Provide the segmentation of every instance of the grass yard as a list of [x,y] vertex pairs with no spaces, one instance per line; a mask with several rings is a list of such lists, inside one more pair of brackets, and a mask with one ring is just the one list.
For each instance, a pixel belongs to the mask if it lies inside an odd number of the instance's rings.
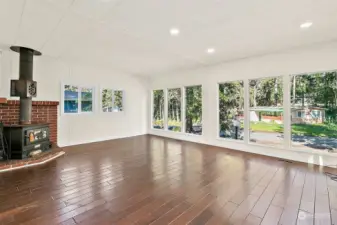
[[274,123],[258,122],[255,123],[251,122],[250,124],[250,128],[252,131],[269,132],[276,132],[283,133],[283,125],[278,124]]
[[333,138],[337,138],[337,125],[333,124],[296,124],[292,125],[292,132],[293,134],[310,136],[327,137]]
[[[337,125],[333,124],[293,124],[292,127],[292,134],[298,135],[313,136],[324,137],[337,138]],[[262,122],[258,122],[256,123],[252,123],[251,122],[250,127],[252,131],[269,132],[274,132],[283,133],[283,126],[282,124],[270,123]]]

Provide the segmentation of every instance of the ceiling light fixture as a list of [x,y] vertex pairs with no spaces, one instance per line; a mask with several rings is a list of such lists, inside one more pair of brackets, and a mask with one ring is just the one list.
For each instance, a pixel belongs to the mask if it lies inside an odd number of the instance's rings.
[[176,28],[171,28],[170,31],[171,36],[178,36],[180,34],[180,30]]
[[215,51],[215,49],[213,48],[208,48],[206,52],[209,54],[213,54]]
[[301,24],[300,27],[302,29],[306,29],[312,26],[313,23],[309,21],[306,22]]

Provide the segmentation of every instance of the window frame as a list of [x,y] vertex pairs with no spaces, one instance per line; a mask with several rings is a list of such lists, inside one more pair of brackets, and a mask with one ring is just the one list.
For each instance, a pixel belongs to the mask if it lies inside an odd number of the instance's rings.
[[[95,88],[93,87],[82,86],[81,85],[79,94],[80,96],[79,103],[79,107],[81,107],[81,108],[78,109],[80,109],[80,113],[83,114],[90,114],[94,113],[95,109]],[[82,97],[81,93],[82,95],[82,89],[84,89],[84,88],[88,89],[92,89],[92,111],[88,112],[82,111]]]
[[[150,90],[151,92],[151,105],[150,103],[151,109],[151,113],[150,126],[152,130],[161,131],[167,131],[167,97],[167,89],[165,88],[157,88]],[[164,106],[163,123],[163,129],[155,128],[153,127],[154,117],[153,119],[154,107],[154,91],[163,91],[164,97]]]
[[[174,132],[183,135],[190,140],[189,136],[200,137],[198,138],[192,138],[191,141],[202,141],[202,137],[206,133],[204,132],[200,135],[191,134],[185,132],[186,112],[185,114],[186,104],[186,97],[185,95],[187,87],[200,86],[202,87],[202,122],[205,116],[210,117],[210,113],[214,115],[212,112],[215,108],[204,110],[206,106],[213,106],[213,101],[216,101],[216,111],[215,111],[217,120],[216,125],[216,132],[212,140],[227,142],[236,142],[236,140],[226,139],[218,137],[219,133],[219,95],[218,88],[219,84],[229,82],[240,80],[244,81],[244,112],[245,116],[244,123],[244,141],[239,143],[248,146],[259,147],[267,153],[268,153],[268,149],[272,148],[278,151],[288,151],[304,153],[311,153],[322,156],[331,156],[331,153],[315,149],[307,150],[295,147],[292,143],[292,113],[291,90],[292,76],[309,75],[320,73],[336,72],[337,68],[332,70],[309,72],[293,73],[289,72],[281,74],[274,73],[268,74],[265,76],[249,76],[248,78],[240,77],[242,79],[233,79],[235,80],[227,79],[217,80],[210,82],[204,82],[200,85],[193,82],[185,86],[181,86],[182,92],[182,132]],[[250,87],[249,82],[252,80],[265,79],[268,78],[282,78],[282,83],[283,96],[282,103],[283,113],[282,117],[283,125],[283,142],[275,145],[270,145],[255,143],[250,141]],[[165,130],[153,129],[152,125],[153,123],[153,90],[164,90],[177,88],[178,85],[173,86],[170,85],[150,90],[151,101],[150,106],[151,117],[150,122],[151,130],[155,130],[160,132]],[[320,118],[325,118],[325,111],[320,111]],[[207,130],[207,135],[211,134],[212,136],[215,129]],[[208,95],[212,94],[212,103],[208,102],[204,100],[210,100]],[[204,90],[205,86],[207,89],[207,94]],[[165,101],[167,101],[167,96],[165,93]],[[211,125],[213,128],[213,119]],[[216,99],[214,99],[214,95],[216,95]],[[295,118],[297,118],[297,114],[296,112]],[[216,92],[213,92],[215,88]],[[167,113],[165,110],[165,116]],[[206,112],[206,116],[204,112]]]
[[[125,111],[125,98],[124,100],[125,95],[125,91],[121,89],[116,89],[108,87],[101,87],[100,90],[100,95],[99,108],[100,113],[118,113],[124,113]],[[102,99],[103,101],[103,96],[102,92],[104,89],[111,90],[112,92],[112,110],[113,111],[109,112],[110,111],[104,112],[102,106],[103,106]],[[122,110],[120,111],[115,111],[113,110],[115,101],[115,91],[121,91],[122,93]]]
[[[164,110],[165,110],[164,114],[164,118],[166,118],[164,127],[166,128],[164,129],[170,132],[177,133],[183,133],[183,129],[185,128],[184,124],[184,120],[183,116],[184,116],[183,112],[184,100],[184,93],[183,95],[184,90],[183,87],[175,87],[177,88],[172,87],[174,88],[166,88],[166,95],[164,92],[164,95],[166,99],[164,99],[165,105]],[[168,96],[169,90],[173,90],[175,89],[180,89],[181,94],[180,99],[181,103],[180,108],[181,109],[180,116],[181,116],[180,127],[181,128],[180,131],[176,131],[170,130],[168,128],[168,119],[169,101]],[[153,92],[152,93],[153,95]],[[152,102],[153,104],[153,101]]]
[[120,111],[112,111],[115,113],[123,113],[125,110],[125,106],[124,102],[125,104],[124,99],[125,95],[125,91],[121,89],[113,89],[113,108],[115,105],[115,92],[117,91],[121,91],[122,93],[122,110]]
[[[247,82],[248,83],[250,82],[245,79],[240,79],[236,80],[232,80],[217,82],[216,85],[216,111],[217,117],[216,115],[217,121],[217,128],[216,139],[219,140],[232,142],[241,143],[245,143],[246,141],[247,136],[245,135],[246,133],[246,115],[245,117],[246,109],[246,90],[245,86]],[[243,123],[244,127],[243,134],[244,132],[244,138],[243,140],[239,140],[227,138],[220,137],[220,110],[219,106],[220,98],[219,91],[219,87],[221,84],[230,83],[232,82],[242,82],[243,84],[242,88],[243,90],[243,106],[244,119]]]
[[320,120],[322,117],[321,113],[322,115],[321,110],[314,109],[313,111],[312,109],[312,113],[316,114]]
[[[289,138],[287,141],[289,142],[287,148],[284,149],[289,150],[293,152],[308,153],[313,153],[320,156],[334,156],[334,154],[332,153],[316,149],[310,149],[310,150],[302,148],[297,148],[299,147],[294,146],[292,138],[292,126],[291,117],[288,116],[289,121],[289,125],[287,127],[289,131]],[[324,70],[313,71],[309,72],[293,73],[288,73],[290,74],[283,76],[288,79],[288,81],[287,85],[290,87],[292,83],[292,79],[294,76],[313,75],[319,73],[327,73],[336,72],[337,74],[337,67],[336,69]],[[288,111],[291,111],[291,105],[290,100],[291,102],[291,96],[290,94],[291,88],[289,88],[289,95],[287,101],[289,101]],[[321,111],[321,118],[325,117],[325,113]],[[285,115],[284,118],[286,118]]]
[[[284,149],[289,148],[284,146],[289,146],[289,140],[287,140],[286,134],[286,130],[289,125],[288,122],[290,122],[285,120],[287,114],[291,115],[291,112],[285,112],[289,110],[287,109],[288,105],[288,99],[286,99],[288,93],[289,94],[290,94],[289,85],[289,80],[285,78],[287,76],[283,75],[276,75],[274,76],[267,76],[255,78],[252,78],[244,80],[246,82],[246,86],[244,83],[245,89],[245,104],[247,101],[247,105],[245,105],[245,113],[247,113],[247,122],[244,124],[245,126],[244,134],[248,137],[244,137],[245,143],[246,144],[255,146],[268,147],[272,147],[276,149]],[[283,114],[282,118],[283,124],[283,132],[284,136],[283,138],[283,142],[282,142],[278,144],[270,144],[270,145],[252,142],[250,137],[251,133],[251,128],[250,124],[251,120],[250,109],[250,81],[255,80],[271,79],[274,78],[281,78],[282,80],[281,84],[282,84],[283,93],[282,98],[282,104]]]
[[[297,113],[296,118],[304,118],[305,116],[305,111],[303,110],[298,110]],[[299,117],[299,115],[300,115],[300,116]]]
[[[86,85],[76,85],[72,83],[62,83],[61,86],[61,105],[60,103],[61,109],[61,115],[77,115],[81,114],[83,115],[94,114],[96,110],[95,109],[96,102],[95,97],[96,96],[95,93],[96,89],[94,86]],[[78,112],[70,113],[64,111],[64,109],[65,103],[64,105],[65,97],[64,93],[65,89],[65,85],[76,86],[78,89]],[[82,89],[92,89],[92,111],[88,112],[82,111],[82,95],[81,97]]]
[[[183,107],[182,105],[183,112],[182,116],[184,116],[183,119],[183,129],[184,129],[181,133],[188,136],[200,137],[204,136],[203,124],[204,118],[204,104],[205,106],[204,99],[204,93],[203,89],[204,89],[202,84],[192,84],[194,85],[189,85],[183,86],[182,92],[183,102]],[[202,110],[201,113],[202,129],[202,133],[200,134],[187,133],[186,130],[186,88],[192,87],[196,87],[199,86],[201,87],[201,105],[202,103],[201,110]]]

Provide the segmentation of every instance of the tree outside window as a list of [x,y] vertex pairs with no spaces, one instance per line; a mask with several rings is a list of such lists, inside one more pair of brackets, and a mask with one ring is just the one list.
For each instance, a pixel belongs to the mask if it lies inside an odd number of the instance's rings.
[[102,92],[102,111],[105,112],[112,112],[113,108],[113,91],[110,89],[103,89]]
[[153,93],[153,111],[152,124],[153,128],[158,129],[164,129],[164,98],[164,90],[154,90]]
[[114,110],[115,112],[119,112],[123,111],[123,91],[114,91]]
[[174,89],[168,89],[168,130],[174,131],[177,132],[181,132],[181,124],[182,126],[181,117],[181,108],[182,102],[181,104],[182,99],[181,92],[181,88],[176,88]]
[[186,102],[185,107],[186,116],[185,121],[185,131],[186,133],[190,133],[200,135],[202,134],[202,86],[200,85],[201,86],[196,86],[186,87],[185,90],[185,98]]
[[243,140],[244,136],[244,92],[243,81],[235,81],[229,82],[219,84],[219,128],[219,137],[226,138],[239,140]]

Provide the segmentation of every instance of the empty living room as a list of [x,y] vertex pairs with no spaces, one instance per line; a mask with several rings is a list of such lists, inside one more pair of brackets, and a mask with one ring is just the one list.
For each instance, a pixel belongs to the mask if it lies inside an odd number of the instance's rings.
[[0,225],[252,225],[337,225],[337,0],[54,0],[0,0]]

